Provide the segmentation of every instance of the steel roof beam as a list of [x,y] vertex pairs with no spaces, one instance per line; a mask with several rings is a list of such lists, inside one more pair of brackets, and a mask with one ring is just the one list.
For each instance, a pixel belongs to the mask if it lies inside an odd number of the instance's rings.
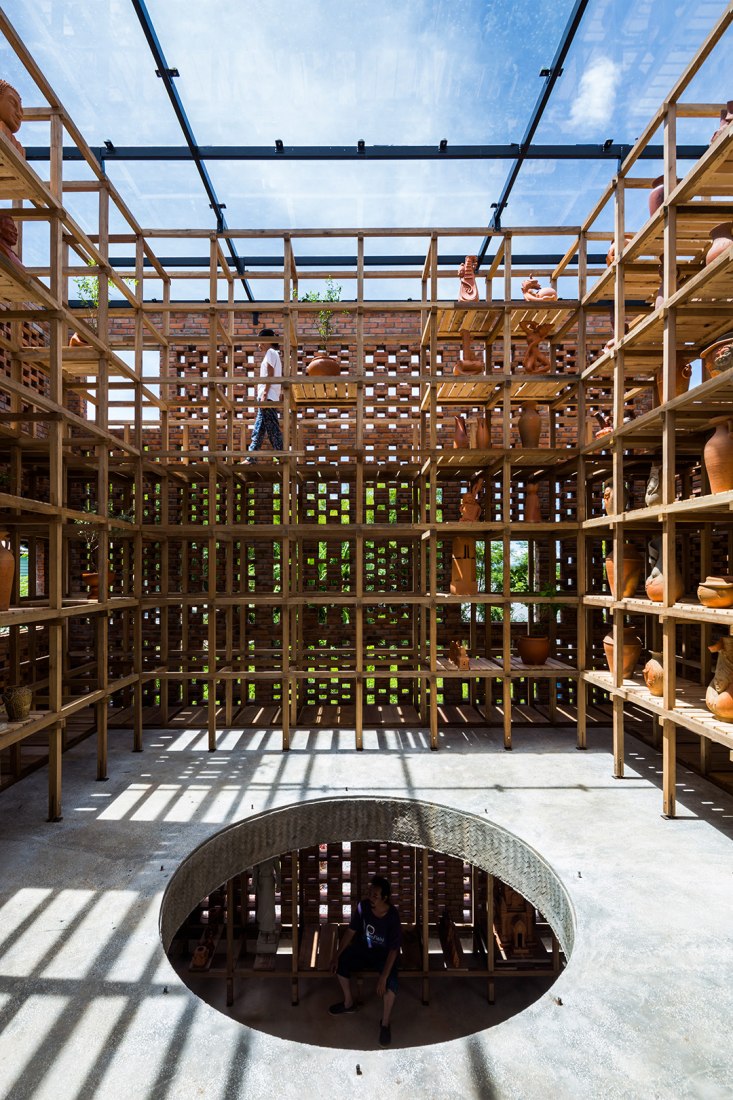
[[[335,276],[352,277],[350,272],[340,269],[357,269],[357,255],[295,255],[295,261],[298,268],[332,268]],[[364,267],[413,267],[421,269],[415,274],[420,275],[425,262],[425,255],[373,255],[364,257]],[[512,255],[512,264],[541,267],[556,266],[563,258],[562,254],[545,254],[527,253]],[[162,256],[157,259],[163,266],[171,268],[208,268],[209,260],[204,256]],[[252,256],[239,257],[249,271],[258,268],[282,268],[283,256]],[[135,266],[135,257],[110,257],[110,265],[117,269],[127,269]],[[465,259],[464,254],[438,256],[438,264],[455,267]],[[590,253],[587,258],[588,264],[606,266],[606,253]],[[144,267],[153,267],[147,257],[144,261]],[[570,265],[578,263],[576,255],[569,261]]]

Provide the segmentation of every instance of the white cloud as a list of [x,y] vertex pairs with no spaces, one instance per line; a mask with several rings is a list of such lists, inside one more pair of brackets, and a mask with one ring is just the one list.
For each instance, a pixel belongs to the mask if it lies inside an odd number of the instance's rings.
[[581,78],[578,93],[572,105],[568,122],[571,129],[585,133],[592,132],[608,123],[612,116],[616,98],[616,92],[621,76],[621,66],[607,57],[599,57],[592,62]]

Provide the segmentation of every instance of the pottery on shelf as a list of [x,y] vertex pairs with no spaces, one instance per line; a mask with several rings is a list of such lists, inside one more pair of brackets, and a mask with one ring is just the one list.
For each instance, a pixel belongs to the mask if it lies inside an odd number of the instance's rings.
[[662,697],[664,690],[664,670],[661,661],[663,655],[659,652],[651,652],[650,658],[644,667],[643,672],[644,681],[652,696],[658,697]]
[[527,522],[542,522],[542,517],[537,484],[531,482],[526,485],[526,492],[524,506],[524,520]]
[[531,274],[528,279],[524,280],[521,286],[523,296],[526,301],[541,303],[557,300],[557,292],[552,287],[543,288],[537,279]]
[[537,410],[535,402],[526,402],[523,406],[521,415],[518,419],[517,425],[521,441],[523,446],[530,449],[537,448],[539,445],[541,433],[541,418],[540,414]]
[[490,412],[486,411],[484,415],[478,417],[476,425],[476,448],[483,451],[489,449],[491,441],[490,422]]
[[709,235],[712,243],[706,255],[706,265],[710,264],[727,250],[733,244],[732,225],[729,221],[717,225],[710,230]]
[[662,503],[662,494],[660,482],[660,477],[661,467],[658,465],[652,465],[650,469],[649,478],[646,487],[644,500],[647,507],[655,506]]
[[316,376],[333,377],[339,375],[341,370],[341,366],[340,361],[330,356],[326,350],[319,350],[314,357],[306,367],[306,374],[309,376]]
[[612,553],[606,558],[605,567],[609,585],[611,592],[615,599],[628,598],[634,595],[638,587],[644,564],[643,556],[633,544],[625,543],[623,550],[623,575],[620,586],[621,590],[620,596],[616,589],[615,565]]
[[18,239],[18,233],[14,220],[7,215],[3,214],[0,217],[0,251],[12,264],[21,269],[25,270],[23,264],[15,250]]
[[15,559],[13,553],[5,544],[9,538],[8,531],[0,531],[0,612],[9,610],[15,567]]
[[14,135],[19,131],[23,118],[22,101],[20,95],[16,89],[3,79],[0,83],[0,130],[10,142],[21,157],[25,159],[25,150]]
[[[692,370],[691,364],[687,360],[687,355],[680,353],[676,356],[675,369],[674,393],[670,397],[676,397],[686,393],[689,387]],[[660,404],[663,402],[663,366],[660,366],[656,372],[656,384],[658,400]]]
[[727,101],[726,106],[722,108],[720,112],[720,120],[718,128],[711,137],[710,144],[712,144],[726,129],[733,119],[733,101]]
[[475,595],[477,591],[476,562],[476,538],[458,536],[453,539],[452,546],[450,593],[460,595]]
[[[648,598],[653,602],[663,603],[664,593],[664,577],[661,571],[655,567],[645,582],[645,590]],[[675,571],[674,585],[670,594],[671,603],[676,603],[682,595],[684,590],[684,586],[679,577],[677,571]]]
[[550,323],[543,324],[530,320],[521,320],[520,326],[526,338],[527,344],[527,350],[524,360],[524,371],[533,374],[542,374],[551,371],[551,362],[549,357],[540,347],[541,342],[549,338],[553,332],[554,324]]
[[[82,573],[82,580],[89,590],[89,599],[99,599],[99,572],[90,571]],[[108,570],[108,590],[114,579],[114,574],[112,570]]]
[[550,643],[549,635],[535,635],[528,634],[517,636],[517,650],[522,663],[526,665],[544,665],[548,659]]
[[[628,626],[623,628],[623,640],[622,671],[624,680],[630,678],[637,663],[642,649],[642,643],[636,635],[633,627]],[[615,675],[615,660],[613,630],[604,637],[603,643],[605,655],[611,674]]]
[[703,452],[703,458],[710,486],[711,493],[719,493],[733,489],[733,436],[730,429],[731,421],[726,420],[717,425],[714,433],[705,445]]
[[475,269],[477,261],[477,256],[473,255],[468,255],[458,269],[458,273],[460,280],[459,294],[457,300],[463,302],[479,302],[479,297],[478,288],[476,284],[475,273]]
[[722,576],[709,576],[699,584],[697,591],[698,599],[703,606],[710,608],[727,608],[733,606],[733,576],[726,575]]
[[20,720],[25,718],[29,715],[32,701],[32,693],[30,688],[23,686],[14,686],[5,690],[2,694],[2,698],[9,720],[14,721]]
[[703,368],[709,378],[713,378],[733,366],[733,333],[729,333],[716,341],[701,353]]
[[661,207],[664,201],[664,176],[662,175],[653,180],[652,185],[652,189],[649,194],[648,201],[649,214],[652,215]]
[[724,721],[733,721],[733,637],[726,636],[709,647],[710,652],[718,652],[718,657],[713,678],[707,689],[705,700],[707,708],[718,718]]
[[458,415],[454,415],[454,422],[455,420],[453,449],[469,449],[469,439],[466,427],[465,417]]
[[462,356],[458,361],[454,367],[453,372],[455,376],[483,374],[485,365],[483,358],[473,358],[473,351],[471,347],[471,334],[465,330],[462,334]]
[[78,348],[85,347],[89,346],[87,342],[75,331],[71,336],[69,340],[69,346]]

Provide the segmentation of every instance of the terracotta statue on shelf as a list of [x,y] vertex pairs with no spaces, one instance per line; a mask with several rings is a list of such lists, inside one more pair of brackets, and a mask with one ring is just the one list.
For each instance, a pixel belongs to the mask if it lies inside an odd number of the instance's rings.
[[24,269],[22,262],[14,249],[17,244],[18,238],[18,232],[14,220],[6,214],[0,215],[0,252],[17,267]]
[[719,653],[713,678],[707,689],[705,701],[707,707],[714,716],[724,721],[733,721],[733,637],[727,636],[709,646],[710,653]]
[[275,857],[256,865],[253,869],[253,886],[256,896],[256,916],[258,927],[258,939],[257,948],[258,952],[277,949],[278,934],[276,930],[276,891],[280,888],[281,876],[280,858]]
[[[660,566],[662,551],[662,543],[661,536],[656,536],[649,541],[647,555],[651,568],[649,576],[645,579],[645,590],[648,598],[653,602],[662,603],[664,596],[664,578]],[[676,603],[680,598],[683,592],[683,585],[680,580],[678,572],[675,568],[674,575],[674,582],[670,594],[672,603]]]
[[458,273],[460,280],[460,285],[458,297],[458,301],[467,302],[478,302],[480,299],[475,277],[475,269],[477,261],[477,256],[473,255],[467,255],[463,263],[459,266]]
[[716,341],[701,353],[702,362],[706,377],[713,378],[733,366],[733,333],[729,333]]
[[[607,482],[604,486],[602,495],[603,499],[603,507],[606,514],[611,516],[616,514],[616,503],[613,482]],[[630,511],[632,504],[632,497],[630,488],[628,484],[624,482],[623,491],[623,512]]]
[[524,281],[521,288],[523,296],[526,301],[537,303],[544,303],[557,300],[557,293],[552,287],[542,288],[538,280],[532,275]]
[[455,432],[453,444],[453,449],[469,449],[469,439],[466,428],[465,417],[458,415],[454,416],[455,424]]
[[449,661],[454,664],[461,670],[470,670],[470,660],[467,654],[466,646],[454,640],[450,642],[449,653]]
[[733,120],[733,101],[727,101],[726,106],[720,110],[720,122],[718,128],[713,134],[710,140],[710,145],[723,133]]
[[664,671],[662,663],[662,656],[661,652],[655,651],[650,651],[650,658],[643,669],[643,677],[646,685],[652,696],[658,697],[662,697],[664,692]]
[[520,326],[527,339],[527,350],[524,362],[524,368],[527,373],[537,374],[550,372],[551,367],[550,359],[540,348],[540,343],[549,337],[553,329],[553,324],[542,324],[529,320],[521,320]]
[[21,97],[15,88],[6,81],[0,79],[0,130],[15,148],[20,155],[25,159],[25,152],[22,146],[14,136],[20,128],[23,119]]
[[[452,545],[452,566],[450,590],[452,594],[465,595],[472,595],[477,593],[475,537],[455,536]],[[460,506],[460,522],[478,522],[481,517],[481,505],[477,497],[483,486],[483,479],[478,479],[476,483],[468,489],[461,499]]]
[[471,344],[471,336],[469,332],[464,331],[462,334],[462,357],[454,367],[453,375],[472,375],[483,373],[485,364],[482,358],[474,359]]
[[660,480],[661,467],[658,465],[652,465],[650,469],[649,478],[646,486],[645,495],[645,504],[648,508],[662,503],[662,494]]
[[598,410],[594,415],[600,426],[600,428],[595,428],[595,435],[597,439],[613,432],[613,419],[611,415]]

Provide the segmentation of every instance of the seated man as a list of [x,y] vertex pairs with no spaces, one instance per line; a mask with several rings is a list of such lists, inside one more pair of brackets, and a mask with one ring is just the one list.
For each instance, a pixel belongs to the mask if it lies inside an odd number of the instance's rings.
[[401,924],[398,911],[390,902],[390,886],[387,879],[376,875],[371,881],[367,898],[358,904],[332,966],[337,975],[344,999],[328,1009],[333,1016],[355,1011],[350,982],[352,970],[378,970],[377,994],[384,999],[379,1037],[380,1045],[387,1045],[391,1040],[390,1017],[398,987],[397,974],[397,960],[401,944]]

